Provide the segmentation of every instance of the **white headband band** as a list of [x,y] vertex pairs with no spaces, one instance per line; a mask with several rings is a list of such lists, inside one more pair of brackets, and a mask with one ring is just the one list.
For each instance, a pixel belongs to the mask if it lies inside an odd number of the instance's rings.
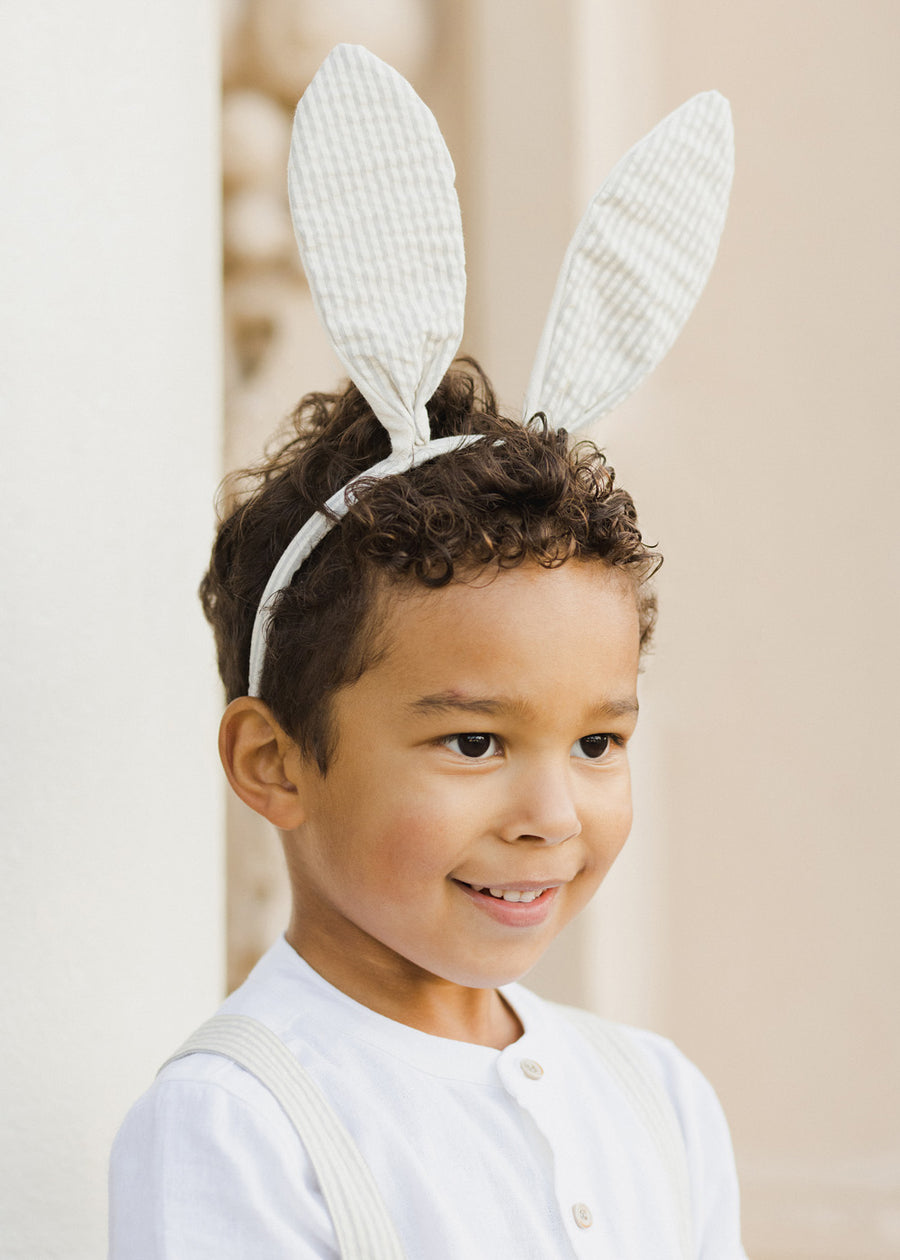
[[[392,475],[477,440],[476,436],[431,439],[426,407],[455,356],[462,337],[465,290],[464,248],[453,164],[432,114],[400,74],[360,46],[338,45],[321,65],[296,108],[289,168],[289,193],[295,233],[317,311],[339,358],[391,438],[391,456],[360,475],[365,478]],[[697,95],[667,117],[618,163],[589,205],[566,253],[528,386],[523,415],[544,411],[552,427],[575,430],[608,413],[635,389],[662,359],[688,318],[707,280],[724,224],[733,170],[732,124],[728,102],[715,91]],[[355,477],[296,533],[270,577],[255,615],[250,659],[250,695],[258,696],[272,602],[352,501]]]
[[404,454],[392,455],[355,477],[328,499],[323,509],[313,514],[294,536],[273,570],[259,603],[253,627],[250,654],[250,696],[258,696],[265,651],[265,633],[271,617],[271,602],[279,591],[289,586],[294,575],[302,564],[337,521],[345,515],[353,501],[357,482],[404,472],[441,454],[462,449],[478,440],[480,435],[455,435],[429,441]]

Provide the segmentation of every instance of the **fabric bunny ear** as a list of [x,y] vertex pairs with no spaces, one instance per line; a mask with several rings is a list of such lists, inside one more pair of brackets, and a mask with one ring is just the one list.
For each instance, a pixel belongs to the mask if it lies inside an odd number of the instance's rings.
[[453,359],[462,336],[465,295],[464,246],[453,164],[433,115],[402,76],[361,46],[339,44],[323,62],[296,108],[289,168],[289,194],[295,234],[318,314],[340,359],[390,436],[394,456],[408,455],[430,441],[426,407]]
[[588,207],[565,256],[527,391],[524,416],[543,411],[552,427],[575,430],[608,413],[631,393],[663,358],[688,318],[704,286],[716,254],[725,219],[733,171],[733,135],[729,103],[715,91],[696,95],[662,121],[617,164]]

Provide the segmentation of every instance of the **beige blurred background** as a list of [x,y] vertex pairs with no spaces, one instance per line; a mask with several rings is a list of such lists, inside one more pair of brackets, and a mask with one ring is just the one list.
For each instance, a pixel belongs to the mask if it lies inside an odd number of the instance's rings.
[[[715,86],[732,100],[738,167],[730,219],[710,286],[686,332],[650,385],[596,431],[664,554],[658,647],[642,681],[644,714],[637,750],[637,823],[629,850],[590,914],[530,977],[538,989],[671,1034],[714,1081],[730,1118],[743,1186],[746,1247],[756,1260],[864,1260],[900,1256],[900,1075],[897,667],[898,375],[900,8],[893,0],[721,3],[716,0],[469,0],[463,3],[328,4],[249,0],[226,10],[224,114],[227,395],[226,465],[253,460],[279,417],[305,389],[330,387],[341,373],[321,337],[296,260],[284,204],[283,171],[292,105],[316,63],[338,39],[365,42],[408,75],[437,114],[456,162],[467,241],[470,292],[464,349],[479,357],[511,408],[518,408],[561,255],[584,204],[612,163],[662,115],[696,91]],[[276,842],[254,816],[232,803],[229,830],[229,981],[236,984],[285,921],[287,899]]]
[[48,0],[40,5],[0,4],[0,320],[2,405],[0,619],[5,737],[0,766],[4,862],[0,890],[0,1116],[0,1252],[5,1260],[88,1260],[103,1253],[106,1159],[119,1120],[162,1062],[286,924],[286,899],[275,839],[235,804],[227,806],[214,746],[221,700],[195,592],[212,536],[211,502],[221,473],[254,459],[298,396],[341,375],[313,315],[287,221],[284,173],[292,106],[334,41],[363,41],[409,76],[437,115],[457,164],[468,252],[469,305],[463,349],[481,358],[511,411],[518,407],[562,253],[588,197],[615,160],[664,114],[696,91],[717,86],[734,105],[738,167],[729,222],[710,284],[685,332],[651,382],[595,432],[664,552],[658,646],[642,680],[642,725],[634,747],[636,821],[633,838],[594,905],[529,977],[538,990],[671,1035],[714,1082],[730,1120],[743,1188],[746,1247],[753,1260],[895,1260],[900,1254],[900,1092],[897,592],[898,436],[900,5],[890,0],[267,0]]

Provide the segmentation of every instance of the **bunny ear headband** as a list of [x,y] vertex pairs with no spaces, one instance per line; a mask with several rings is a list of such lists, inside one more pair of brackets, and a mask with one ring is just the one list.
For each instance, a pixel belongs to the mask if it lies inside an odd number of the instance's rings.
[[[317,311],[339,358],[391,438],[391,455],[362,474],[366,479],[390,475],[480,440],[476,434],[431,440],[426,406],[455,356],[462,337],[466,264],[453,164],[432,114],[401,75],[360,46],[338,45],[324,61],[297,105],[289,166],[289,194],[295,233]],[[712,91],[695,96],[661,122],[618,163],[591,202],[566,252],[526,394],[524,416],[543,411],[551,425],[573,431],[607,413],[625,399],[663,358],[692,311],[711,269],[724,223],[733,169],[732,116],[726,99]],[[272,601],[353,500],[355,477],[300,528],[273,571],[257,609],[250,654],[250,694],[258,697]]]

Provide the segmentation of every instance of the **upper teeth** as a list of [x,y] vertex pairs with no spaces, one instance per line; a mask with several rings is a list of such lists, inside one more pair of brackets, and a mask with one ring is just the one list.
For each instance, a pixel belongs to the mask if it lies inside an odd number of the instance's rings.
[[543,888],[534,890],[504,890],[497,888],[487,888],[471,885],[475,891],[488,891],[491,896],[503,899],[509,902],[531,902],[540,896],[547,889]]

